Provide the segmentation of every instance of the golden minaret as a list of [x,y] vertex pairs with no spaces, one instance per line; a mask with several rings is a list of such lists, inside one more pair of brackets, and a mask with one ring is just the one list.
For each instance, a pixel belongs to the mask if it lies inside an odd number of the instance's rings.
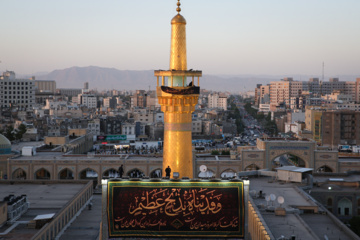
[[[162,70],[155,70],[154,74],[157,78],[157,95],[159,103],[164,114],[164,136],[163,159],[163,169],[162,173],[165,177],[165,169],[169,166],[171,169],[171,173],[178,172],[181,177],[194,178],[192,151],[192,113],[195,109],[197,103],[200,90],[199,83],[199,79],[202,75],[202,71],[187,70],[186,41],[186,20],[180,13],[180,0],[178,0],[176,9],[178,13],[171,21],[172,28],[171,35],[170,69],[166,71]],[[195,86],[194,78],[197,77],[197,86]],[[161,76],[161,85],[158,81]]]

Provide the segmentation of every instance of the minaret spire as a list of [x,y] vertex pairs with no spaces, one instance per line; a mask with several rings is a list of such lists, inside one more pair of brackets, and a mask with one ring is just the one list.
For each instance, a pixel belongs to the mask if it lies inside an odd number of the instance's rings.
[[[171,19],[171,39],[170,62],[170,67],[168,71],[160,70],[153,72],[157,79],[157,93],[158,101],[164,114],[164,135],[163,158],[163,176],[165,176],[165,169],[170,167],[172,173],[177,172],[182,177],[187,177],[192,178],[198,174],[194,174],[192,148],[192,114],[198,101],[200,90],[199,84],[199,79],[202,75],[202,71],[187,69],[186,40],[186,20],[180,13],[180,0],[177,0],[177,14]],[[191,82],[188,85],[188,77]],[[197,85],[194,79],[197,78]]]
[[176,10],[177,10],[177,11],[179,15],[181,11],[180,4],[181,6],[180,0],[178,0],[177,5],[178,6]]

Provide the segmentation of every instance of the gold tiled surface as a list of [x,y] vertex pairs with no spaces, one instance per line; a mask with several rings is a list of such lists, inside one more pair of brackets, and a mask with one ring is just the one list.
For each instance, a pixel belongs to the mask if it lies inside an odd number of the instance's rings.
[[192,131],[192,123],[165,123],[164,130],[165,131]]
[[180,178],[185,177],[193,178],[193,174],[192,151],[192,140],[191,131],[164,131],[164,138],[163,161],[163,176],[165,176],[165,170],[169,165],[173,173],[174,172],[179,172]]
[[[179,172],[180,177],[186,177],[193,178],[192,149],[192,137],[191,133],[192,127],[192,120],[191,115],[195,108],[198,96],[191,96],[177,95],[172,97],[159,97],[159,102],[164,113],[164,121],[165,125],[164,138],[163,165],[163,171],[164,171],[169,165],[173,172]],[[165,172],[163,172],[164,176],[165,176]]]
[[186,23],[182,24],[172,24],[171,39],[170,63],[170,71],[171,69],[180,70],[185,70],[187,69],[187,65],[186,44]]

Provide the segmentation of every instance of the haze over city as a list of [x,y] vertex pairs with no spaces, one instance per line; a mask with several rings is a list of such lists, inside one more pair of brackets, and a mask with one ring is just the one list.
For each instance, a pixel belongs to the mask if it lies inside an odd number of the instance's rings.
[[[205,74],[222,75],[262,74],[290,76],[303,74],[318,77],[322,75],[322,62],[325,62],[325,75],[335,77],[339,75],[359,75],[360,49],[358,42],[360,38],[358,10],[360,6],[360,2],[355,0],[341,1],[330,0],[324,1],[242,1],[230,0],[226,1],[182,0],[182,14],[187,20],[187,30],[188,68],[201,69]],[[138,70],[167,69],[169,65],[170,33],[170,20],[176,12],[175,1],[162,0],[112,1],[54,1],[36,0],[32,1],[18,0],[1,2],[3,11],[0,18],[2,23],[2,39],[0,47],[0,71],[13,70],[19,74],[32,74],[77,66],[95,66],[128,70]]]

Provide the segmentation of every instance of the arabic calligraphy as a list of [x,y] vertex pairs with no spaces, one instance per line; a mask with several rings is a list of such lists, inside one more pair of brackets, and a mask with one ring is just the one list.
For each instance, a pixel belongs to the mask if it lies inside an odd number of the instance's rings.
[[168,234],[185,232],[186,236],[199,236],[199,231],[204,234],[203,230],[212,235],[221,236],[241,236],[243,229],[243,202],[241,188],[237,186],[214,187],[209,183],[198,186],[179,184],[170,186],[163,183],[158,186],[154,182],[153,186],[143,185],[140,183],[130,183],[126,184],[117,182],[113,186],[109,197],[111,206],[108,212],[111,229],[110,233],[119,234],[115,236],[130,233],[126,236],[135,236],[140,233],[143,234],[156,234],[160,236],[165,232]]
[[176,216],[180,214],[184,216],[192,215],[196,212],[202,214],[216,214],[222,209],[222,205],[220,201],[222,194],[214,194],[215,190],[208,191],[208,188],[192,189],[189,191],[178,188],[165,189],[154,189],[150,191],[148,190],[144,191],[141,197],[135,197],[135,203],[131,203],[129,209],[129,214],[136,216],[140,214],[145,215],[164,213],[168,216]]

